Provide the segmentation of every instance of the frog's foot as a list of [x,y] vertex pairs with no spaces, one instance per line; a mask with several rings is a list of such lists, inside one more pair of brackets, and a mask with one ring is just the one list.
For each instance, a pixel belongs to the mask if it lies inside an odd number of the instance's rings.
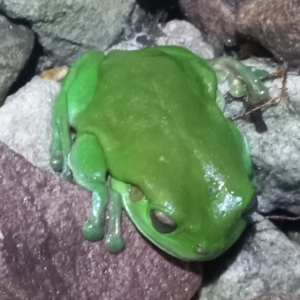
[[229,85],[229,93],[235,98],[239,98],[247,96],[247,100],[252,104],[259,103],[269,100],[269,92],[267,88],[261,80],[265,79],[270,74],[263,70],[255,69],[246,66],[242,63],[231,57],[221,57],[210,60],[211,64],[216,71],[219,83],[221,83],[227,80]]
[[121,231],[121,224],[122,202],[121,196],[120,194],[116,192],[111,190],[110,196],[109,213],[109,224],[108,231],[105,238],[105,243],[108,250],[113,253],[122,251],[124,248],[124,242]]
[[56,150],[58,151],[51,151],[50,165],[52,169],[56,172],[61,172],[63,168],[63,158],[62,151]]
[[[83,226],[82,231],[84,238],[90,241],[97,241],[101,240],[105,236],[105,243],[106,247],[110,252],[114,253],[122,251],[124,248],[124,241],[121,232],[121,222],[122,204],[121,195],[111,190],[110,196],[109,211],[109,220],[108,231],[105,235],[105,213],[107,205],[107,201],[102,201],[95,192],[93,195],[93,202],[91,211],[87,221],[85,225]],[[104,199],[108,199],[105,196]]]
[[241,114],[237,116],[230,118],[232,120],[242,119],[246,117],[248,115],[253,113],[253,112],[265,110],[269,108],[270,107],[278,105],[286,96],[288,100],[288,96],[286,94],[286,89],[287,73],[287,69],[278,69],[278,70],[268,75],[267,79],[274,79],[282,77],[282,85],[281,92],[279,96],[279,97],[269,99],[268,101],[258,105],[250,107],[246,112],[246,110]]
[[52,169],[56,172],[62,172],[62,177],[65,181],[72,182],[73,180],[73,176],[70,168],[67,161],[65,164],[65,160],[63,157],[62,151],[51,151],[50,165]]

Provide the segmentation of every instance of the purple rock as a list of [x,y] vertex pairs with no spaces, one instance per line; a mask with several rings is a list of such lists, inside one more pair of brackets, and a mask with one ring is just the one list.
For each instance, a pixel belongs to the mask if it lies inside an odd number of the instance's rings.
[[80,300],[94,299],[109,300],[172,299],[189,300],[199,288],[201,283],[201,263],[192,263],[180,261],[164,254],[140,235],[125,214],[123,214],[123,233],[126,249],[118,254],[110,254],[106,249],[103,242],[91,243],[84,240],[81,235],[81,227],[87,217],[90,206],[91,193],[82,188],[63,181],[48,172],[40,170],[29,163],[21,156],[15,153],[2,143],[0,143],[0,283],[0,296],[5,295],[2,299],[22,299],[47,300],[54,299],[65,300],[69,299]]

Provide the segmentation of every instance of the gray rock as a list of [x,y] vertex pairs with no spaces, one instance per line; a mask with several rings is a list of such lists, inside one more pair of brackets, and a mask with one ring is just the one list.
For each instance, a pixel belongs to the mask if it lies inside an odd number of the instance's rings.
[[4,101],[6,95],[13,82],[16,80],[20,72],[24,66],[27,60],[31,53],[34,43],[34,35],[32,31],[26,27],[21,25],[16,25],[9,21],[4,16],[0,15],[0,83],[0,107]]
[[142,48],[146,48],[144,44],[139,43],[139,38],[143,37],[144,39],[148,40],[147,47],[155,46],[174,45],[181,46],[187,48],[202,58],[209,59],[214,57],[213,49],[211,45],[210,45],[204,41],[201,33],[198,29],[188,22],[180,20],[173,20],[164,25],[158,24],[152,36],[145,32],[136,33],[133,37],[125,41],[119,43],[111,47],[109,51],[113,49],[126,50],[136,50]]
[[163,34],[156,39],[156,45],[173,45],[182,46],[187,48],[202,58],[209,59],[214,57],[213,49],[212,46],[204,41],[201,33],[198,29],[188,22],[178,20],[174,20],[169,22],[164,26],[159,26]]
[[[284,209],[296,214],[300,214],[300,130],[300,77],[289,73],[287,81],[287,91],[289,98],[285,97],[279,104],[268,109],[263,112],[263,118],[269,130],[264,133],[259,133],[255,131],[253,124],[242,120],[236,122],[237,126],[245,135],[249,143],[250,150],[255,168],[255,173],[259,189],[259,211],[265,213],[269,212],[276,208]],[[272,84],[272,91],[273,97],[280,94],[282,83],[282,79],[276,79]]]
[[[212,262],[207,264],[204,268],[204,286],[201,291],[201,295],[200,300],[249,300],[262,294],[272,293],[276,291],[293,295],[296,299],[300,299],[300,246],[291,241],[270,222],[266,220],[262,222],[251,226],[245,233],[240,241],[223,256]],[[208,277],[216,279],[205,287],[205,281]],[[256,215],[255,220],[263,220],[262,216]],[[268,298],[271,299],[282,299],[280,298]]]
[[123,0],[113,1],[108,0],[98,1],[72,0],[74,1],[62,0],[37,0],[29,1],[17,0],[13,1],[9,0],[2,0],[0,3],[0,9],[13,18],[24,19],[32,24],[32,28],[37,34],[40,42],[48,56],[52,57],[53,62],[60,64],[67,64],[73,62],[81,54],[89,49],[97,49],[106,50],[120,35],[125,22],[133,8],[134,0],[127,1]]
[[288,293],[279,291],[277,291],[275,292],[263,294],[251,300],[297,300],[294,296]]
[[139,37],[144,35],[144,33],[140,33],[133,36],[131,39],[123,41],[119,43],[114,45],[105,52],[107,53],[112,50],[128,50],[126,51],[137,50],[142,48],[146,48],[142,44],[138,42],[138,39]]
[[[299,130],[300,126],[300,77],[292,73],[288,73],[286,87],[286,91],[282,100],[278,105],[268,108],[263,113],[263,119],[268,127],[268,131],[263,133],[258,133],[255,129],[254,125],[244,120],[235,121],[236,124],[246,137],[248,141],[253,161],[255,174],[258,185],[259,199],[259,204],[258,211],[262,213],[268,213],[277,208],[289,211],[295,214],[300,214],[300,165],[298,162],[300,159],[300,134]],[[277,70],[275,65],[268,60],[260,59],[250,59],[243,61],[246,65],[265,70],[271,73]],[[282,78],[277,79],[264,82],[269,88],[271,98],[275,99],[280,97],[282,86]],[[241,114],[244,106],[239,102],[234,102],[226,107],[225,114],[228,117]],[[222,85],[222,93],[228,91],[228,86]]]
[[124,251],[118,254],[111,254],[105,249],[104,242],[92,243],[83,240],[81,233],[81,227],[85,220],[90,206],[91,193],[78,186],[63,181],[50,173],[39,169],[33,166],[22,157],[15,153],[2,143],[0,143],[0,193],[1,197],[0,216],[0,294],[24,300],[50,300],[54,299],[67,300],[73,299],[80,300],[96,299],[107,300],[132,300],[149,299],[189,300],[200,286],[201,278],[199,274],[201,265],[179,261],[166,255],[147,242],[137,231],[124,213],[122,227],[126,247]]
[[213,50],[212,46],[205,42],[199,30],[188,22],[180,20],[173,20],[164,25],[159,24],[155,32],[155,36],[150,36],[148,33],[142,32],[136,34],[130,39],[117,44],[111,47],[109,51],[114,49],[125,50],[137,50],[146,46],[138,42],[140,37],[144,37],[145,39],[149,39],[148,47],[154,46],[167,45],[174,45],[181,46],[187,48],[196,54],[205,59],[209,59],[214,57]]
[[36,76],[25,86],[13,95],[8,97],[5,103],[0,110],[1,127],[0,134],[0,140],[8,145],[15,151],[23,155],[31,163],[44,169],[50,170],[49,161],[49,154],[51,134],[51,109],[55,99],[59,91],[60,84],[54,81],[42,79]]

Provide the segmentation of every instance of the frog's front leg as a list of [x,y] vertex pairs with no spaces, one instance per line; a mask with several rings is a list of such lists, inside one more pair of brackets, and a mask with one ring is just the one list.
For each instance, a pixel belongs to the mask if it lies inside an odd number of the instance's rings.
[[52,140],[50,154],[51,152],[50,164],[53,170],[58,172],[62,171],[64,179],[68,181],[72,181],[72,174],[68,165],[68,156],[70,152],[71,148],[71,137],[67,104],[67,97],[66,92],[62,91],[56,101],[53,112],[52,123]]
[[251,104],[258,104],[269,99],[269,93],[268,89],[261,80],[266,78],[268,76],[268,72],[264,71],[265,70],[254,69],[245,65],[239,61],[231,57],[222,57],[209,60],[217,74],[219,83],[221,83],[227,80],[229,85],[229,92],[233,97],[238,98],[248,95],[248,102]]
[[[90,241],[97,241],[103,239],[105,232],[105,212],[108,204],[109,196],[108,188],[106,185],[106,181],[107,167],[102,148],[97,138],[91,134],[84,134],[77,137],[72,147],[69,158],[69,164],[76,182],[78,183],[92,192],[92,207],[87,221],[82,230],[84,238]],[[120,230],[120,223],[122,207],[122,202],[119,196],[114,194],[109,205],[110,219],[108,233],[106,237],[106,246],[110,252],[117,252],[122,250],[124,246],[124,242]]]

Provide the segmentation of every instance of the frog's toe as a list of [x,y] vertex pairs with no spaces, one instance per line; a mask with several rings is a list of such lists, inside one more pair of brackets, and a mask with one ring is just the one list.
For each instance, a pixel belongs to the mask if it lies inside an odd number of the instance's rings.
[[61,172],[63,167],[63,157],[61,152],[56,152],[58,153],[54,153],[51,155],[50,164],[51,168],[56,172]]
[[244,95],[248,94],[249,102],[254,103],[258,103],[262,101],[265,101],[269,99],[269,91],[267,87],[265,86],[261,80],[265,79],[268,75],[269,73],[264,70],[256,69],[248,67],[245,67],[243,64],[240,69],[241,73],[239,74],[241,83],[243,83],[245,91]]
[[232,97],[236,98],[240,98],[245,96],[247,94],[247,90],[244,84],[240,80],[236,79],[235,79],[231,82],[229,82],[229,93],[230,93]]
[[265,79],[269,76],[269,72],[265,71],[267,70],[256,69],[250,68],[254,75],[254,76],[260,80],[264,80]]
[[117,236],[111,234],[106,236],[105,241],[106,248],[107,248],[109,252],[114,253],[121,252],[124,248],[124,244],[125,246],[124,239],[123,240],[122,236]]
[[218,83],[220,84],[225,82],[228,76],[229,72],[226,72],[226,70],[216,70],[217,80],[218,78]]
[[255,69],[247,66],[231,57],[223,57],[210,60],[211,63],[217,74],[218,78],[224,79],[226,75],[230,89],[230,93],[233,97],[238,98],[248,95],[248,101],[252,103],[258,103],[261,101],[266,101],[269,97],[269,93],[267,88],[261,80],[268,76],[268,72],[259,69]]
[[68,168],[62,172],[62,176],[64,180],[69,182],[73,182],[73,176],[72,171]]
[[95,224],[88,221],[87,221],[83,227],[82,228],[82,234],[85,239],[91,241],[91,242],[95,242],[103,239],[105,233],[104,228],[103,226],[95,225]]

